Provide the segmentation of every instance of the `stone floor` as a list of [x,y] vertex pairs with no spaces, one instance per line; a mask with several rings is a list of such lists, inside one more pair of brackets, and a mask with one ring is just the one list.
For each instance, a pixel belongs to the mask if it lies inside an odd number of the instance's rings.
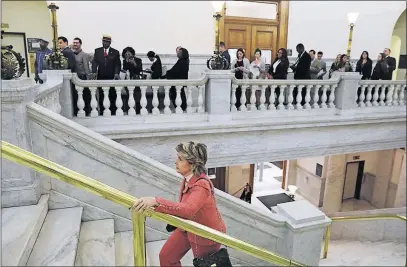
[[364,200],[352,199],[346,199],[348,200],[344,200],[341,207],[341,212],[356,211],[366,210],[370,210],[377,209],[376,207],[372,205],[368,202]]
[[406,262],[406,244],[404,243],[389,242],[385,241],[380,242],[358,241],[335,240],[330,242],[329,247],[328,258],[320,261],[320,266],[405,266]]

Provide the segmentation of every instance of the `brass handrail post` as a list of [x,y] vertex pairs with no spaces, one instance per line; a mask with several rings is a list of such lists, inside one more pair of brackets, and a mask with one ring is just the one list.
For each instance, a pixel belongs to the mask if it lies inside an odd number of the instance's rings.
[[145,238],[145,216],[139,214],[133,211],[132,213],[133,233],[133,238],[134,260],[134,266],[146,266],[146,259]]
[[331,225],[328,225],[325,230],[324,248],[323,255],[323,259],[326,259],[327,258],[329,242],[330,241],[331,229]]
[[59,8],[55,3],[51,3],[48,7],[51,11],[52,32],[53,36],[53,41],[52,39],[53,45],[53,50],[56,51],[58,47],[57,46],[57,40],[58,36],[57,27],[57,17],[56,12]]
[[353,34],[354,24],[352,24],[354,23],[350,24],[350,28],[348,41],[347,54],[348,60],[350,57],[351,51],[351,47]]

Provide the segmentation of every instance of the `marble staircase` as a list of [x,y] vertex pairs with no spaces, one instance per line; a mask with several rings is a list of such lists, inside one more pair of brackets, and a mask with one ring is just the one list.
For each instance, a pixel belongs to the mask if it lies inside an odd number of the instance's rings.
[[[134,266],[133,251],[133,240],[132,231],[114,233],[114,219],[108,219],[82,222],[83,207],[79,207],[48,210],[49,195],[42,195],[38,205],[7,208],[2,208],[2,266]],[[146,252],[147,266],[159,266],[159,252],[166,240],[146,242]],[[183,266],[192,266],[193,255],[190,250],[182,260]]]

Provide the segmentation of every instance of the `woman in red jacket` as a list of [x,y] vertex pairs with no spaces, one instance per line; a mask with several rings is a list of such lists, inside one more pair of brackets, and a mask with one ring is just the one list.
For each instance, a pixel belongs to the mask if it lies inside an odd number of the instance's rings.
[[[205,165],[207,161],[207,148],[204,144],[192,142],[180,144],[176,147],[177,154],[176,167],[176,171],[181,174],[184,178],[181,184],[179,202],[175,202],[158,197],[147,197],[141,198],[134,203],[132,209],[140,213],[149,208],[153,208],[158,212],[172,215],[191,220],[219,231],[226,233],[226,227],[221,215],[216,206],[213,183],[207,178]],[[188,251],[192,248],[194,256],[194,266],[200,266],[199,262],[205,261],[205,265],[210,262],[209,266],[214,263],[219,264],[219,259],[223,259],[227,258],[227,264],[221,266],[231,266],[225,249],[220,249],[220,244],[177,228],[170,236],[162,248],[159,255],[161,266],[181,266],[181,260]]]

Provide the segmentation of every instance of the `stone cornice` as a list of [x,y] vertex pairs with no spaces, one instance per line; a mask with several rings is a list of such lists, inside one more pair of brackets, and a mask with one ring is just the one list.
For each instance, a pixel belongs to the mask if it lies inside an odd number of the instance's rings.
[[2,80],[1,97],[1,103],[20,103],[26,101],[32,101],[39,90],[39,85],[35,83],[33,79],[27,78],[11,80]]
[[[175,183],[179,183],[181,179],[177,173],[172,169],[112,140],[83,127],[78,124],[34,103],[30,103],[27,107],[27,113],[30,118],[34,120],[70,135],[79,141],[93,146],[119,158],[144,170],[149,173],[161,178]],[[243,215],[268,225],[276,227],[284,227],[287,222],[283,217],[271,213],[266,215],[260,213],[255,207],[241,205],[240,200],[226,194],[216,189],[217,198],[219,202],[223,203]]]

